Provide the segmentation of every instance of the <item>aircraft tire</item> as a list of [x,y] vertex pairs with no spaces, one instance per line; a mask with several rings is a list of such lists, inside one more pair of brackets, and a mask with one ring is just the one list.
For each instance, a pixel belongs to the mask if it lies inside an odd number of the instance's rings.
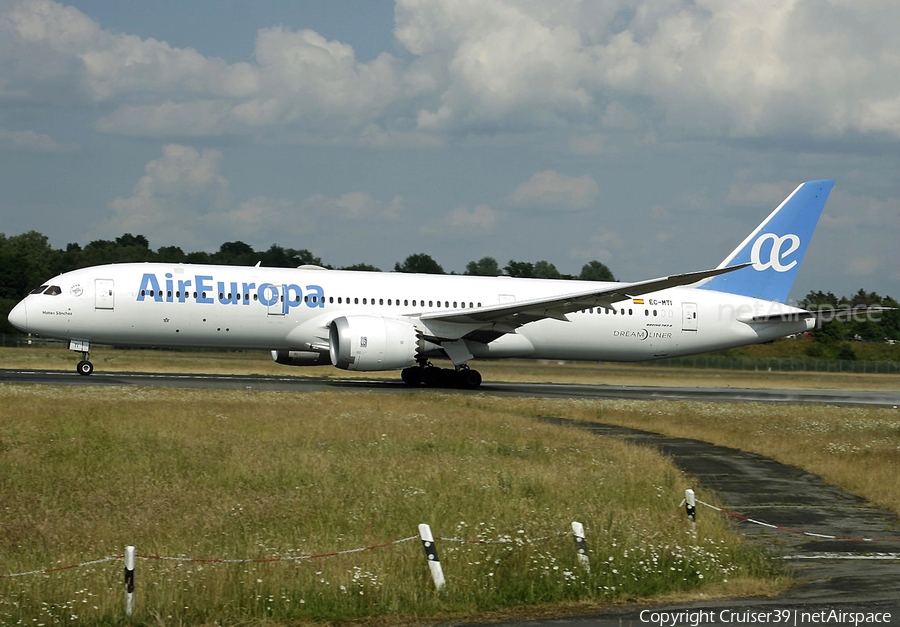
[[439,387],[442,383],[442,369],[435,367],[425,367],[422,372],[422,383],[427,387]]
[[423,368],[416,366],[412,367],[401,370],[401,378],[406,385],[415,386],[420,386],[423,382]]
[[78,362],[76,369],[79,374],[85,376],[91,375],[94,369],[93,364],[87,360],[83,360]]
[[477,389],[482,384],[482,376],[477,370],[469,369],[461,369],[457,374],[457,387],[464,389]]

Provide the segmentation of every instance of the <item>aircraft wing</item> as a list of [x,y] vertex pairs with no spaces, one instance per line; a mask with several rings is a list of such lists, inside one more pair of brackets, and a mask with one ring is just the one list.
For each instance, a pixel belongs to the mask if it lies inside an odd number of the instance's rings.
[[747,263],[727,267],[674,275],[638,282],[606,285],[601,288],[564,295],[493,305],[476,309],[423,314],[418,318],[427,325],[429,322],[484,326],[491,325],[491,329],[499,334],[514,332],[515,328],[534,321],[550,318],[568,322],[567,313],[595,307],[612,307],[613,303],[674,287],[692,284],[704,279],[735,271],[751,264]]

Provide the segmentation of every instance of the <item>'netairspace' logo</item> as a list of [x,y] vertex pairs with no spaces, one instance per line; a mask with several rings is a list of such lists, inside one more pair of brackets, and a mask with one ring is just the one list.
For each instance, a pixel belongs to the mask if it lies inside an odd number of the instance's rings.
[[190,301],[202,304],[241,305],[249,306],[251,302],[257,302],[268,307],[279,305],[280,313],[286,314],[293,308],[304,304],[309,308],[325,307],[323,287],[316,285],[307,285],[304,289],[295,284],[281,284],[263,283],[259,285],[253,282],[215,281],[212,275],[195,275],[193,279],[174,279],[171,273],[165,274],[164,289],[155,274],[145,273],[142,277],[136,301],[152,300],[156,302],[181,303]]

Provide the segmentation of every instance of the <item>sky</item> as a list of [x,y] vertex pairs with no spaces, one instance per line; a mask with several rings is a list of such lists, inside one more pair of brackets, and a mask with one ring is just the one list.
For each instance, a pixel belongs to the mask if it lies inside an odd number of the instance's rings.
[[151,246],[216,251],[223,242],[239,240],[263,250],[273,244],[310,251],[333,267],[370,263],[387,271],[413,253],[428,253],[448,271],[462,272],[468,262],[490,255],[500,262],[548,260],[564,273],[578,274],[585,263],[599,259],[624,281],[714,267],[803,180],[833,178],[837,180],[791,295],[799,299],[812,289],[849,295],[861,288],[900,297],[900,266],[892,254],[900,238],[900,40],[900,4],[892,0],[788,0],[745,2],[726,0],[580,1],[571,0],[347,1],[158,2],[0,0],[0,233],[42,232],[55,248],[133,233],[147,236]]

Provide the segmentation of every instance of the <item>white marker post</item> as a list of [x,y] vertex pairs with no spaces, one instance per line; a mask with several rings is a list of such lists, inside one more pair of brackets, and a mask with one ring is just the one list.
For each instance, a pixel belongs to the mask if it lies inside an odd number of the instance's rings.
[[686,512],[691,522],[691,530],[692,536],[696,538],[696,501],[694,491],[688,488],[685,492],[685,500]]
[[134,581],[135,557],[135,546],[127,546],[125,549],[125,571],[124,575],[125,583],[125,610],[126,616],[131,617],[133,613]]
[[573,521],[571,524],[576,546],[578,561],[589,574],[590,572],[589,558],[586,551],[586,544],[583,523]]
[[685,496],[686,512],[688,516],[692,522],[696,522],[696,503],[694,491],[691,489],[687,489],[685,492]]
[[438,590],[442,590],[445,585],[445,580],[432,533],[429,525],[423,523],[418,526],[420,537],[422,541],[428,562],[435,585]]

